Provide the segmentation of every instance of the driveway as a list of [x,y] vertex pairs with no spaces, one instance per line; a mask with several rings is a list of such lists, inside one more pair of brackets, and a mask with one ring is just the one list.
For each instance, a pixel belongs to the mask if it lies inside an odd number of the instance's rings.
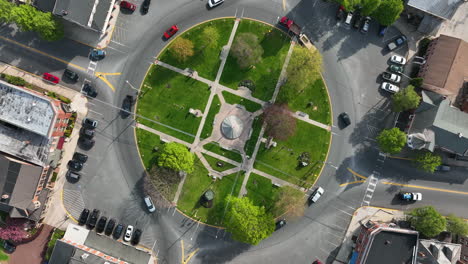
[[42,254],[49,240],[50,235],[53,230],[53,227],[48,225],[44,225],[43,229],[37,238],[30,242],[17,246],[16,251],[12,254],[10,256],[9,264],[41,264],[43,259]]

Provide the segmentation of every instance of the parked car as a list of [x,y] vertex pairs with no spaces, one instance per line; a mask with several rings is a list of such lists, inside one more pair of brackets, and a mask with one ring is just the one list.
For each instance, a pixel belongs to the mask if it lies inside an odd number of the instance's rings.
[[178,32],[179,29],[178,29],[177,25],[174,25],[169,28],[169,29],[164,32],[164,36],[166,40],[173,36],[174,34]]
[[93,138],[95,133],[94,130],[89,129],[84,127],[83,126],[80,130],[80,135],[82,136],[90,139]]
[[75,152],[73,156],[73,159],[78,161],[82,163],[84,163],[88,160],[88,156],[84,154],[77,152]]
[[44,73],[43,75],[43,79],[47,81],[51,82],[55,84],[58,84],[60,80],[58,77],[49,73]]
[[349,115],[345,112],[344,112],[340,114],[339,117],[343,123],[344,125],[344,127],[346,127],[350,125],[351,123],[351,121]]
[[400,83],[401,79],[401,76],[393,73],[387,72],[383,72],[382,74],[382,78],[385,80],[390,81],[396,83]]
[[80,174],[70,170],[68,170],[66,174],[66,179],[71,182],[74,183],[78,182],[81,177],[81,175]]
[[120,3],[120,7],[124,9],[126,9],[132,11],[132,12],[136,10],[136,5],[127,1],[121,1]]
[[140,241],[142,233],[143,232],[139,229],[138,230],[137,228],[133,234],[131,241],[132,244],[134,245],[138,245]]
[[362,33],[367,34],[367,33],[369,30],[371,18],[367,16],[368,17],[365,17],[362,25],[361,32]]
[[122,110],[123,108],[122,115],[125,117],[129,116],[132,111],[132,108],[131,110],[134,101],[133,96],[129,95],[127,95],[124,99],[122,105]]
[[115,219],[110,219],[108,222],[104,232],[107,235],[111,235],[114,229],[116,223]]
[[406,201],[418,201],[422,200],[422,195],[423,194],[419,193],[401,192],[399,195],[400,199]]
[[451,167],[447,165],[439,165],[441,166],[437,166],[435,170],[436,171],[441,171],[446,172],[451,170]]
[[97,233],[101,233],[103,232],[107,222],[107,217],[103,216],[99,219],[99,220],[97,224],[96,231]]
[[71,70],[67,69],[65,69],[64,74],[64,76],[75,82],[78,81],[79,77],[79,75],[75,72]]
[[395,65],[390,65],[389,68],[390,71],[394,73],[399,73],[397,74],[403,73],[404,69],[403,66]]
[[133,233],[134,227],[132,225],[128,225],[124,236],[124,241],[129,242],[131,239]]
[[358,13],[360,12],[356,12],[354,15],[354,21],[353,26],[355,29],[359,29],[361,25],[362,18],[360,14]]
[[142,9],[141,9],[143,13],[144,14],[145,14],[149,11],[149,7],[151,3],[151,0],[144,0],[142,5]]
[[320,260],[316,259],[312,264],[323,264]]
[[93,139],[86,138],[84,137],[80,137],[78,141],[78,142],[80,145],[82,147],[86,149],[90,149],[94,146],[95,142]]
[[349,28],[351,25],[351,24],[353,17],[353,12],[351,11],[349,12],[348,13],[345,20],[345,26]]
[[400,65],[405,65],[406,63],[406,59],[401,56],[396,55],[392,55],[394,56],[391,56],[390,61],[393,63]]
[[155,208],[151,198],[149,196],[145,196],[144,198],[144,202],[149,212],[151,213],[155,212],[156,208]]
[[284,219],[280,219],[282,220],[277,221],[275,225],[275,231],[280,229],[281,228],[286,225],[286,220]]
[[100,211],[98,209],[94,209],[91,214],[88,221],[87,225],[89,229],[93,229],[96,225],[97,221],[99,217]]
[[16,249],[16,245],[15,245],[9,241],[7,240],[6,239],[3,243],[3,248],[4,252],[8,254],[12,254]]
[[71,170],[75,171],[79,171],[83,168],[83,164],[80,162],[76,160],[70,160],[68,163],[68,168]]
[[211,8],[213,8],[223,3],[225,1],[223,0],[208,0],[208,6]]
[[336,19],[339,21],[341,21],[343,18],[345,14],[345,9],[343,5],[340,5],[336,13]]
[[87,210],[85,207],[81,213],[78,221],[79,225],[84,225],[86,223],[90,212],[88,208]]
[[98,124],[98,123],[99,122],[89,118],[85,118],[83,121],[83,126],[88,128],[93,129],[97,128]]
[[386,26],[379,25],[381,26],[379,26],[378,35],[379,37],[383,37],[384,36],[386,32],[388,27]]
[[95,98],[97,95],[98,94],[94,87],[92,87],[89,83],[85,83],[83,86],[82,91],[83,92],[90,97],[91,97]]
[[119,223],[115,228],[113,232],[113,238],[115,239],[119,239],[121,236],[123,231],[124,225]]
[[389,50],[390,51],[394,50],[399,47],[403,45],[407,40],[406,36],[402,35],[401,35],[393,41],[389,43],[388,44],[387,46]]
[[313,203],[317,202],[322,195],[323,195],[324,191],[325,190],[321,187],[319,187],[310,195],[309,200],[309,201]]
[[391,93],[397,93],[399,91],[399,87],[395,85],[391,84],[387,82],[383,82],[380,87],[383,90],[387,91]]
[[106,54],[107,53],[103,50],[99,49],[93,49],[90,54],[90,59],[94,61],[97,60],[101,60],[105,58]]

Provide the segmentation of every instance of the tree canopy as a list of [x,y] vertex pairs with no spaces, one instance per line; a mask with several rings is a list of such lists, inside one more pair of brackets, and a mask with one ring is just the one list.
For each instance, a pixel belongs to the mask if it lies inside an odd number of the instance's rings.
[[405,133],[401,131],[397,128],[391,128],[393,129],[388,129],[384,130],[378,135],[377,140],[378,144],[380,148],[384,153],[395,154],[399,153],[404,146],[405,146],[407,138]]
[[226,203],[228,206],[226,213],[226,220],[225,225],[228,232],[232,233],[233,239],[249,244],[256,245],[261,241],[269,236],[273,233],[275,226],[274,220],[272,215],[266,213],[264,207],[255,206],[247,197],[240,198],[228,195]]
[[381,4],[381,0],[360,0],[360,4],[362,8],[361,11],[361,12],[364,16],[368,16],[372,14],[379,6]]
[[382,0],[380,4],[376,10],[372,13],[372,15],[381,25],[388,26],[394,23],[399,17],[404,8],[403,3],[403,1],[399,0]]
[[192,41],[188,39],[182,37],[178,37],[173,43],[170,47],[170,49],[173,55],[177,60],[181,61],[185,61],[190,57],[194,55],[194,45]]
[[424,207],[416,208],[409,212],[410,221],[412,225],[418,231],[425,236],[430,238],[435,236],[439,234],[446,229],[446,220],[434,207],[430,206],[426,206]]
[[10,2],[5,0],[0,0],[0,22],[7,22],[5,23],[11,22],[11,10],[12,10],[14,6],[13,3]]
[[295,133],[296,129],[296,121],[286,103],[281,104],[273,104],[267,107],[264,111],[263,116],[263,120],[266,124],[266,134],[270,137],[280,140],[286,140]]
[[427,172],[434,172],[437,166],[439,166],[442,164],[442,160],[440,156],[432,153],[432,152],[425,151],[417,156],[415,160],[416,164],[417,167]]
[[296,96],[300,92],[306,88],[314,81],[320,76],[321,69],[322,63],[322,57],[318,51],[311,52],[311,51],[301,46],[297,45],[294,49],[289,62],[287,69],[287,81],[289,85],[294,90],[286,91],[289,95],[286,97]]
[[396,112],[402,112],[407,110],[414,109],[418,107],[421,100],[421,98],[414,90],[414,86],[410,85],[405,89],[402,89],[398,92],[393,95],[392,94],[393,106],[393,111]]
[[247,68],[261,61],[262,57],[264,51],[260,43],[259,38],[255,34],[251,33],[240,33],[235,39],[233,45],[232,43],[231,52],[232,54],[237,60],[238,65],[242,68]]
[[202,47],[202,51],[204,48],[216,46],[219,40],[220,36],[220,35],[217,29],[213,26],[209,26],[205,28],[204,28],[201,34]]
[[451,232],[452,234],[456,234],[462,236],[467,236],[468,234],[468,222],[466,221],[462,218],[458,217],[453,214],[449,214],[446,220],[447,222],[447,231]]
[[160,155],[158,157],[158,166],[172,169],[176,171],[184,171],[188,173],[193,172],[194,166],[194,154],[190,153],[186,146],[175,142],[171,142],[163,145]]
[[285,186],[280,188],[278,199],[275,204],[275,215],[281,215],[285,213],[291,217],[298,217],[303,215],[304,213],[305,198],[304,193],[292,187],[288,186]]

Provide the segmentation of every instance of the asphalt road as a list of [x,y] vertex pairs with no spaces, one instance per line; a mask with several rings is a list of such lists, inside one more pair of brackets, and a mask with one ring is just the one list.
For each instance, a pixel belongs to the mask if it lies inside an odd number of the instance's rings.
[[[384,44],[399,33],[392,27],[383,39],[376,36],[378,26],[373,22],[369,33],[365,36],[354,29],[347,29],[335,20],[336,5],[321,1],[287,1],[283,12],[283,2],[278,0],[248,0],[228,1],[215,9],[207,10],[205,1],[178,0],[152,3],[149,13],[143,16],[137,11],[132,14],[120,14],[112,40],[107,49],[107,57],[96,65],[96,71],[121,75],[105,75],[115,91],[101,80],[86,74],[89,64],[87,56],[91,48],[66,39],[58,43],[44,43],[29,33],[18,33],[7,27],[1,27],[1,35],[29,47],[23,47],[0,38],[0,59],[33,73],[51,72],[60,76],[66,66],[63,62],[71,62],[73,68],[92,81],[99,92],[98,98],[89,102],[89,116],[99,121],[95,146],[86,152],[90,157],[82,172],[82,180],[76,184],[68,184],[63,188],[78,201],[69,207],[73,215],[77,216],[83,207],[100,209],[102,214],[127,224],[133,224],[145,231],[141,242],[157,252],[161,263],[179,263],[184,250],[185,256],[199,248],[189,263],[309,263],[316,258],[331,262],[338,251],[346,229],[354,210],[365,204],[364,198],[369,188],[369,182],[351,183],[374,175],[379,180],[370,201],[370,205],[403,209],[426,204],[434,205],[444,213],[461,213],[466,194],[388,185],[384,181],[466,192],[467,188],[463,170],[432,176],[413,169],[407,161],[386,159],[380,162],[375,137],[384,126],[383,122],[390,114],[388,94],[378,89],[380,82],[379,74],[387,68],[389,55],[383,51]],[[273,24],[283,15],[291,17],[301,25],[322,54],[324,65],[324,76],[332,101],[334,118],[333,141],[325,169],[317,184],[327,190],[320,201],[306,210],[305,217],[291,222],[255,247],[233,242],[225,231],[199,224],[185,217],[172,208],[160,208],[157,214],[147,215],[142,200],[141,184],[144,171],[136,150],[132,120],[122,118],[117,108],[127,94],[136,94],[132,87],[139,87],[149,66],[166,43],[161,37],[168,27],[175,23],[183,31],[196,24],[212,18],[231,16],[254,18]],[[402,204],[393,198],[400,188],[411,191],[416,189],[423,193],[423,202],[416,204]],[[352,125],[342,130],[336,116],[345,111],[351,116]],[[62,83],[77,90],[81,88],[81,82],[74,84]],[[404,47],[396,52],[400,54],[407,52]],[[365,178],[360,178],[349,171],[348,168]]]

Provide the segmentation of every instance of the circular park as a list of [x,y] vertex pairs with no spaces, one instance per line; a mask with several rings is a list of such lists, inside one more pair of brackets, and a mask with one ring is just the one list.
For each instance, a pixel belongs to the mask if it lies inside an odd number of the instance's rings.
[[[274,231],[274,219],[279,216],[299,217],[303,214],[305,202],[304,192],[313,185],[319,176],[326,161],[330,142],[331,112],[328,94],[320,73],[322,64],[319,52],[313,47],[304,47],[284,31],[267,24],[247,19],[223,18],[202,23],[174,37],[149,68],[138,97],[136,134],[139,151],[151,185],[167,200],[176,205],[181,212],[204,223],[224,227],[233,234],[233,238],[254,245]],[[261,226],[262,234],[241,234],[235,230],[241,230]]]

